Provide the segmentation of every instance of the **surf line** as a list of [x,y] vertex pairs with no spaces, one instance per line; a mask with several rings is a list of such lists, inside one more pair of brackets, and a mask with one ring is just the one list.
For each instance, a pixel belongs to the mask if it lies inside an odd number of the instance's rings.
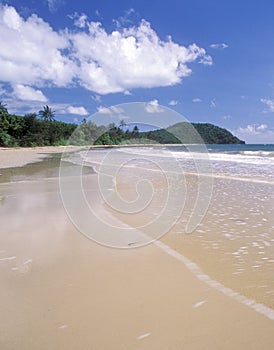
[[250,308],[272,320],[274,320],[274,310],[264,305],[244,296],[225,286],[219,282],[210,278],[209,276],[202,272],[198,265],[188,259],[161,241],[157,240],[152,243],[155,245],[167,254],[171,256],[181,262],[200,280],[227,296]]
[[[194,274],[194,276],[211,287],[225,295],[246,306],[263,315],[269,319],[274,321],[274,310],[260,303],[258,303],[254,300],[244,296],[237,292],[225,286],[219,282],[210,278],[210,277],[201,270],[199,266],[175,250],[170,247],[159,240],[155,240],[150,242],[158,247],[164,252],[179,261],[184,264],[186,268]],[[124,228],[132,229],[132,227],[126,223],[115,217],[110,211],[104,210],[105,214],[121,227]],[[148,238],[148,236],[144,233],[137,229],[141,237]],[[134,248],[134,243],[130,242],[131,249]]]
[[[179,262],[183,263],[186,268],[197,278],[211,287],[225,295],[246,306],[263,315],[274,322],[274,310],[260,303],[258,303],[254,300],[242,295],[239,293],[225,286],[219,282],[211,278],[201,270],[199,266],[178,252],[159,240],[155,240],[151,242],[153,244],[163,251],[163,252],[179,261]],[[112,214],[108,211],[105,211],[108,215],[116,224],[120,224],[122,228],[127,228],[132,229],[132,227],[118,219]],[[138,230],[141,237],[148,238],[146,234]],[[130,249],[134,248],[132,243]]]

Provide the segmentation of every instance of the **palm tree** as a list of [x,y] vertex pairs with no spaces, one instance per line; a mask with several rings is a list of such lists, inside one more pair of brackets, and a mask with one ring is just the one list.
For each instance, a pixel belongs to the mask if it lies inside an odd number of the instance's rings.
[[55,116],[55,111],[54,111],[47,105],[43,107],[43,110],[40,110],[38,113],[40,117],[46,121],[53,121]]
[[123,119],[121,120],[120,121],[119,127],[123,128],[122,129],[128,125],[126,123]]

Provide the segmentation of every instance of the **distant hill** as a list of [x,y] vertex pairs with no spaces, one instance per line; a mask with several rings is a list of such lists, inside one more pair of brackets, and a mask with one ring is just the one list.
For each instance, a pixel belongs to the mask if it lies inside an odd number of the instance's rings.
[[245,142],[239,139],[227,130],[214,125],[209,123],[192,123],[182,122],[171,126],[165,129],[161,129],[148,132],[144,133],[141,133],[143,136],[162,144],[174,144],[178,143],[191,144],[203,143],[208,144],[244,144]]

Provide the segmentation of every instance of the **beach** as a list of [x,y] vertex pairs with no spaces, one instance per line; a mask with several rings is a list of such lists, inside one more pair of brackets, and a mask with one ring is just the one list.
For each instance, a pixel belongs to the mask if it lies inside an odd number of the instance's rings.
[[[81,206],[73,208],[66,201],[69,197],[77,202],[78,196],[74,188],[78,167],[73,154],[73,162],[64,161],[64,175],[60,186],[59,169],[60,158],[64,148],[51,148],[0,150],[0,159],[2,178],[0,186],[0,212],[1,222],[0,245],[0,293],[1,297],[0,344],[1,349],[154,349],[272,349],[274,339],[273,330],[274,317],[272,260],[273,246],[272,225],[273,211],[272,184],[251,182],[234,179],[215,178],[213,192],[206,215],[191,234],[185,234],[185,226],[193,206],[192,200],[197,176],[188,174],[186,181],[189,192],[184,204],[183,220],[174,221],[167,232],[157,239],[157,229],[163,227],[167,214],[148,232],[144,223],[156,214],[165,195],[164,189],[170,182],[165,179],[179,181],[177,176],[171,179],[156,175],[156,168],[145,171],[139,159],[124,169],[120,179],[115,185],[129,204],[134,201],[136,194],[131,186],[133,176],[146,174],[160,192],[149,204],[148,211],[139,212],[139,216],[125,215],[106,203],[117,204],[111,200],[114,194],[111,181],[104,179],[100,183],[100,174],[107,169],[94,166],[102,153],[84,153],[84,160],[87,170],[82,175],[81,185],[86,191],[86,202],[96,215],[85,216]],[[114,248],[96,240],[110,239],[116,227],[137,227],[131,237],[120,244],[127,245],[129,249]],[[151,236],[152,243],[134,248],[135,239],[145,239],[142,234]],[[87,227],[82,222],[87,219],[91,233],[81,232]],[[90,156],[93,161],[92,167],[87,167]],[[168,204],[175,211],[176,201]],[[120,157],[120,153],[114,153],[111,158]],[[62,191],[68,191],[70,196],[66,198]],[[80,221],[73,220],[76,212]]]

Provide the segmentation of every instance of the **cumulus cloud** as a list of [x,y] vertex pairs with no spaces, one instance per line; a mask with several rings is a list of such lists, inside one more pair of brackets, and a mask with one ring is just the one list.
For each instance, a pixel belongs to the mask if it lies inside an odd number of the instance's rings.
[[15,97],[21,100],[30,101],[34,101],[47,102],[48,100],[44,94],[40,90],[36,90],[29,86],[26,86],[21,84],[17,84],[13,86],[13,93]]
[[151,101],[146,104],[145,109],[148,113],[159,113],[164,112],[164,109],[159,105],[158,100],[157,101],[156,99]]
[[235,135],[243,139],[249,143],[273,143],[274,137],[274,130],[270,128],[267,124],[250,124],[244,127],[240,127],[235,131]]
[[[34,14],[26,19],[22,18],[14,8],[8,5],[0,7],[0,49],[0,80],[14,85],[19,84],[40,88],[48,86],[66,87],[70,85],[79,85],[98,94],[104,94],[128,91],[135,88],[147,88],[176,85],[183,79],[191,74],[190,63],[195,62],[206,64],[212,64],[211,58],[207,55],[205,50],[195,44],[185,47],[173,42],[170,38],[164,42],[151,27],[149,22],[142,20],[139,25],[119,29],[109,33],[98,22],[89,22],[85,14],[78,15],[73,19],[78,27],[77,31],[66,29],[56,32],[46,21]],[[48,1],[48,5],[53,8],[60,1]]]
[[125,28],[119,31],[114,31],[109,34],[103,29],[100,23],[89,23],[89,33],[82,33],[74,34],[71,38],[73,45],[75,56],[80,64],[78,77],[81,85],[88,89],[101,94],[105,94],[115,92],[121,92],[135,88],[150,88],[160,86],[169,86],[179,83],[183,77],[190,75],[191,71],[187,64],[207,56],[205,50],[194,44],[187,47],[180,46],[171,41],[163,42],[159,38],[148,22],[143,20],[138,27]]
[[260,101],[266,105],[267,109],[264,110],[264,112],[274,112],[274,100],[270,99],[262,98]]
[[247,135],[245,134],[252,135],[257,135],[261,133],[261,131],[262,131],[267,129],[267,125],[265,124],[258,125],[254,124],[250,124],[245,127],[239,127],[237,131],[238,134]]
[[192,101],[194,103],[201,103],[202,101],[202,99],[198,98],[193,98]]
[[43,86],[51,84],[57,86],[65,86],[69,84],[75,74],[75,65],[69,58],[62,54],[62,50],[66,49],[68,45],[68,41],[65,36],[56,32],[45,22],[34,14],[25,21],[16,11],[13,7],[5,6],[0,9],[0,33],[1,31],[0,42],[1,49],[0,56],[0,81],[16,84]]
[[67,112],[70,114],[84,115],[88,115],[89,114],[87,110],[82,106],[78,107],[70,106],[67,108]]
[[214,49],[218,49],[222,50],[228,48],[228,45],[225,43],[214,43],[209,46]]
[[172,100],[168,103],[170,106],[174,106],[178,104],[178,101],[174,100]]
[[98,112],[102,114],[123,114],[124,112],[124,110],[120,107],[116,106],[108,107],[99,106],[97,109]]
[[258,126],[257,129],[259,131],[263,131],[267,129],[268,129],[268,125],[264,124],[262,124]]
[[83,12],[80,16],[76,11],[73,15],[69,15],[68,17],[73,20],[74,20],[74,25],[79,28],[85,28],[88,24],[87,19],[88,21],[88,19],[87,15],[83,14]]

